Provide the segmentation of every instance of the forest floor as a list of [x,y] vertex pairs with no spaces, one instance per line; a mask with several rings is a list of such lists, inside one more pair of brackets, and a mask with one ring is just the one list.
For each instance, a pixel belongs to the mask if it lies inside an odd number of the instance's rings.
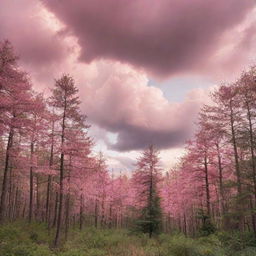
[[23,222],[18,222],[10,224],[6,224],[0,227],[0,256],[93,256],[256,256],[256,245],[255,241],[250,233],[243,234],[235,233],[218,233],[205,237],[193,239],[184,237],[183,235],[172,235],[162,234],[157,237],[150,239],[145,235],[139,234],[132,234],[126,230],[115,230],[107,229],[103,230],[92,228],[88,228],[81,232],[75,229],[70,230],[68,239],[61,249],[55,250],[50,249],[51,242],[53,239],[53,233],[49,233],[45,225],[43,224],[34,223],[29,225]]

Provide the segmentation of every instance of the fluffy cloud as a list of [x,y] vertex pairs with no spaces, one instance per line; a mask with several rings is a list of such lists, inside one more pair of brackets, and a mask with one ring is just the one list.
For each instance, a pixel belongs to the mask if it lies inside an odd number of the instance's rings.
[[[167,76],[186,71],[198,70],[210,65],[215,54],[221,47],[222,39],[226,33],[242,22],[255,5],[254,0],[227,0],[223,1],[209,0],[138,0],[134,1],[128,0],[78,0],[74,4],[67,0],[41,0],[49,10],[53,12],[66,26],[66,32],[76,36],[81,47],[80,60],[87,62],[103,58],[127,62],[160,76]],[[236,36],[240,36],[237,31]]]
[[62,61],[65,55],[67,49],[62,40],[57,34],[53,24],[47,24],[43,19],[46,14],[43,10],[42,6],[38,1],[24,0],[14,0],[10,1],[6,0],[1,0],[0,17],[0,40],[7,39],[11,41],[22,61],[28,65],[39,67],[43,65],[48,65],[54,62],[54,63]]
[[105,63],[105,65],[111,66],[111,72],[104,75],[104,80],[96,84],[84,86],[81,92],[81,96],[83,99],[83,108],[88,115],[89,119],[106,130],[117,134],[117,141],[113,143],[108,142],[108,146],[112,149],[119,151],[123,151],[143,149],[152,143],[159,148],[165,148],[176,147],[184,144],[185,140],[189,139],[193,131],[195,118],[202,103],[207,100],[207,94],[201,89],[191,91],[184,102],[178,103],[172,103],[167,100],[159,88],[148,86],[148,79],[144,74],[133,69],[128,66],[120,64],[109,64]]
[[[143,149],[150,144],[154,144],[160,149],[175,148],[181,146],[192,134],[197,113],[202,103],[207,101],[206,92],[200,89],[193,90],[187,96],[184,102],[176,103],[169,102],[159,88],[149,86],[148,78],[143,69],[163,75],[194,69],[202,63],[206,66],[208,57],[215,52],[220,38],[226,30],[233,27],[242,20],[252,5],[250,0],[239,1],[235,0],[219,1],[192,0],[188,3],[184,0],[161,0],[157,1],[147,0],[130,1],[108,0],[104,1],[94,0],[78,0],[75,5],[65,0],[60,1],[54,0],[42,2],[57,16],[51,15],[40,2],[28,0],[15,0],[11,1],[3,0],[1,4],[0,15],[0,39],[7,38],[11,40],[21,58],[23,67],[29,72],[36,87],[42,90],[53,85],[53,78],[57,78],[63,73],[69,73],[73,76],[80,91],[84,111],[93,125],[93,134],[98,140],[105,142],[110,149],[122,152]],[[240,49],[248,49],[247,37],[251,40],[254,29],[249,23],[242,30],[241,37],[238,42]],[[114,60],[131,63],[143,68],[137,69]],[[116,137],[115,142],[107,136],[108,132],[114,133]],[[232,37],[226,40],[234,42],[235,31]],[[118,162],[126,162],[121,157]],[[111,60],[98,60],[103,58]],[[228,8],[233,3],[234,7]],[[78,60],[79,55],[82,62]],[[89,64],[83,63],[93,61]]]

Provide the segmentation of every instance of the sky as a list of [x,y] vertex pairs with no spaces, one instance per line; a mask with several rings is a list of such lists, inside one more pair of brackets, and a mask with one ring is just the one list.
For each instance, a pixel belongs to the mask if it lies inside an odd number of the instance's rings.
[[101,151],[106,155],[109,167],[117,172],[125,172],[134,168],[134,164],[140,152],[152,143],[159,149],[163,168],[168,169],[175,165],[184,152],[184,143],[192,137],[196,127],[197,114],[201,106],[210,102],[209,93],[221,83],[233,81],[249,66],[255,64],[256,48],[256,0],[99,0],[0,0],[0,40],[9,39],[13,45],[20,60],[21,67],[28,72],[34,88],[47,96],[54,84],[54,80],[64,74],[70,74],[74,78],[82,103],[81,109],[88,117],[88,121],[91,125],[90,134],[95,142],[94,153]]

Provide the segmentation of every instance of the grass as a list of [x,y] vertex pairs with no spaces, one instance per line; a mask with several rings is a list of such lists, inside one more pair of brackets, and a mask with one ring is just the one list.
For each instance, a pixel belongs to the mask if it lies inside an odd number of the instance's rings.
[[29,225],[23,222],[17,222],[4,225],[0,227],[0,256],[256,256],[256,245],[254,237],[249,233],[239,234],[238,232],[228,233],[221,232],[210,236],[195,239],[187,238],[182,235],[175,235],[171,236],[166,234],[162,234],[156,238],[150,239],[145,235],[141,234],[132,234],[127,230],[101,230],[93,228],[88,228],[81,232],[75,229],[70,231],[68,241],[59,250],[51,250],[50,246],[53,239],[53,232],[48,232],[44,224],[33,223]]

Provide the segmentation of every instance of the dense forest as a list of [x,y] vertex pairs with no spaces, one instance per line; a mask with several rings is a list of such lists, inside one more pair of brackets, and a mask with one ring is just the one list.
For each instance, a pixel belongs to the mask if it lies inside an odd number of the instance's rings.
[[203,106],[198,116],[196,133],[186,144],[186,152],[177,165],[169,170],[165,170],[161,167],[157,145],[150,145],[144,150],[130,174],[113,175],[102,153],[97,154],[93,151],[94,141],[88,134],[88,130],[94,128],[88,125],[86,115],[80,111],[80,101],[75,81],[68,73],[53,81],[51,93],[49,97],[35,91],[27,73],[19,67],[15,51],[9,41],[3,41],[0,45],[0,175],[1,182],[0,215],[0,254],[4,256],[23,255],[139,255],[236,255],[256,255],[256,176],[256,70],[254,66],[243,72],[235,82],[217,86],[210,96],[211,104]]

